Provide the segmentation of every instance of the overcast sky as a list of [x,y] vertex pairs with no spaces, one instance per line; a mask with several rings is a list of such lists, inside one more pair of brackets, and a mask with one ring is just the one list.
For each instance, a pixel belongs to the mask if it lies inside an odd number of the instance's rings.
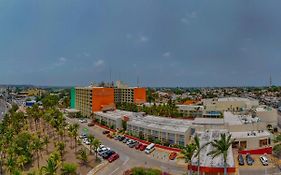
[[111,80],[120,79],[132,85],[136,85],[138,76],[142,86],[251,86],[268,85],[270,74],[272,75],[273,83],[277,85],[281,85],[281,1],[247,0],[208,0],[204,1],[198,0],[191,1],[183,0],[0,0],[0,84],[70,85],[86,85],[92,82],[109,81],[111,71]]

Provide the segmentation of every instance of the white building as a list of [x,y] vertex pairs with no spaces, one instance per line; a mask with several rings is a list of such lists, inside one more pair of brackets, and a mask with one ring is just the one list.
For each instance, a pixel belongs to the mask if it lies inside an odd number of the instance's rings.
[[195,105],[177,105],[178,111],[183,114],[183,117],[194,117],[192,118],[198,117],[202,117],[203,115],[204,108],[203,106]]
[[227,97],[223,98],[205,99],[202,100],[206,111],[221,111],[219,112],[229,111],[238,112],[251,109],[257,107],[259,104],[258,100],[246,98],[236,97]]

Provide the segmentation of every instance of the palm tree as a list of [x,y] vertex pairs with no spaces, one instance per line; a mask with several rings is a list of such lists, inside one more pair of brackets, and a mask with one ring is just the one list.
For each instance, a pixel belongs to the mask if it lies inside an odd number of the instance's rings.
[[82,164],[86,165],[88,161],[88,156],[86,150],[87,149],[80,149],[79,151],[79,155],[77,157],[80,161],[81,159]]
[[42,167],[41,166],[40,173],[42,175],[56,175],[56,172],[59,166],[58,162],[52,158],[50,157],[47,161],[47,165]]
[[7,160],[7,168],[9,171],[11,175],[12,173],[16,168],[16,161],[14,157],[10,156]]
[[200,140],[198,136],[196,135],[194,139],[195,145],[195,150],[194,150],[195,152],[194,157],[197,157],[197,174],[200,175],[200,154],[201,150],[209,144],[210,143],[205,144],[201,146],[200,144]]
[[63,142],[57,142],[56,146],[58,151],[59,151],[62,161],[63,161],[63,156],[65,148],[65,143]]
[[88,138],[88,139],[90,143],[90,154],[92,154],[92,148],[94,143],[95,137],[93,135],[89,135]]
[[214,158],[222,154],[223,155],[224,163],[224,175],[227,175],[227,161],[228,151],[229,149],[232,145],[234,141],[234,139],[232,139],[232,135],[231,134],[227,136],[225,135],[227,134],[223,133],[220,138],[219,140],[215,140],[211,142],[210,143],[214,149],[207,154],[210,155]]
[[27,157],[25,155],[21,155],[18,157],[17,158],[16,162],[18,166],[22,169],[23,169],[25,165],[28,161]]
[[94,145],[92,145],[96,155],[96,161],[98,157],[97,158],[97,154],[98,156],[97,151],[101,143],[101,141],[97,139],[94,139],[93,144]]
[[[188,163],[188,166],[191,165],[192,157],[196,148],[195,144],[193,143],[186,145],[183,149],[181,153],[183,154],[185,158],[185,162]],[[188,172],[188,174],[191,174],[192,169],[190,168],[192,167],[189,167]]]
[[77,174],[76,169],[77,171],[77,165],[69,163],[65,163],[64,165],[63,163],[63,166],[61,170],[62,171],[62,175],[76,175]]
[[79,124],[75,123],[74,125],[73,123],[73,129],[72,133],[73,131],[73,135],[75,142],[75,151],[76,153],[77,143],[77,138],[78,134]]
[[36,153],[37,157],[37,165],[39,170],[40,164],[39,166],[39,161],[40,157],[39,154],[43,148],[43,144],[41,140],[37,137],[35,137],[33,141],[32,147],[33,149]]
[[48,150],[49,138],[50,137],[46,136],[43,138],[43,144],[44,144],[46,148],[46,152],[48,153]]

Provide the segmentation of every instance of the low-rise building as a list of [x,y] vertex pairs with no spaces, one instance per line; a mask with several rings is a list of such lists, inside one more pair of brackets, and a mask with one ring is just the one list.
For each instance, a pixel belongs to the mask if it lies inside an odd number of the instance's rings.
[[256,115],[261,121],[265,123],[273,129],[273,128],[277,128],[278,122],[278,111],[275,109],[271,107],[263,105],[262,105],[258,107],[257,107],[254,112],[255,113],[255,117]]
[[167,143],[171,145],[179,145],[183,146],[187,144],[189,140],[192,133],[191,130],[191,122],[187,120],[172,119],[170,118],[159,117],[147,115],[148,116],[143,116],[139,115],[141,116],[135,116],[129,119],[127,123],[127,128],[128,132],[132,132],[133,134],[147,138],[152,137],[153,139],[157,139],[161,141],[163,143]]
[[177,105],[178,110],[182,115],[183,113],[183,117],[193,117],[191,118],[202,117],[203,115],[204,108],[203,106],[195,105]]
[[[215,157],[211,155],[209,155],[210,152],[214,150],[212,144],[206,144],[215,140],[219,140],[222,133],[226,133],[224,134],[228,135],[230,134],[225,130],[209,130],[211,131],[203,132],[198,132],[195,134],[199,137],[200,141],[200,146],[204,148],[202,148],[200,152],[200,173],[205,174],[203,175],[214,174],[223,173],[224,171],[224,159],[222,154]],[[235,164],[233,156],[232,148],[231,147],[228,149],[226,162],[227,164],[227,170],[228,174],[234,174],[235,172]],[[193,155],[191,163],[191,168],[194,172],[198,170],[198,156],[194,155]],[[203,147],[203,145],[207,145],[205,146]]]
[[258,106],[259,105],[259,101],[254,99],[237,97],[226,97],[224,98],[205,99],[202,100],[206,111],[218,111],[222,112],[226,111],[239,112],[246,110],[252,109]]

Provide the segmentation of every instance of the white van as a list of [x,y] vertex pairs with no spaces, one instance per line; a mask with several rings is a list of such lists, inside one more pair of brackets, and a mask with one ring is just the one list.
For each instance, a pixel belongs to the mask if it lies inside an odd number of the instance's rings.
[[146,147],[145,152],[147,154],[149,154],[155,150],[155,145],[156,144],[152,143]]

